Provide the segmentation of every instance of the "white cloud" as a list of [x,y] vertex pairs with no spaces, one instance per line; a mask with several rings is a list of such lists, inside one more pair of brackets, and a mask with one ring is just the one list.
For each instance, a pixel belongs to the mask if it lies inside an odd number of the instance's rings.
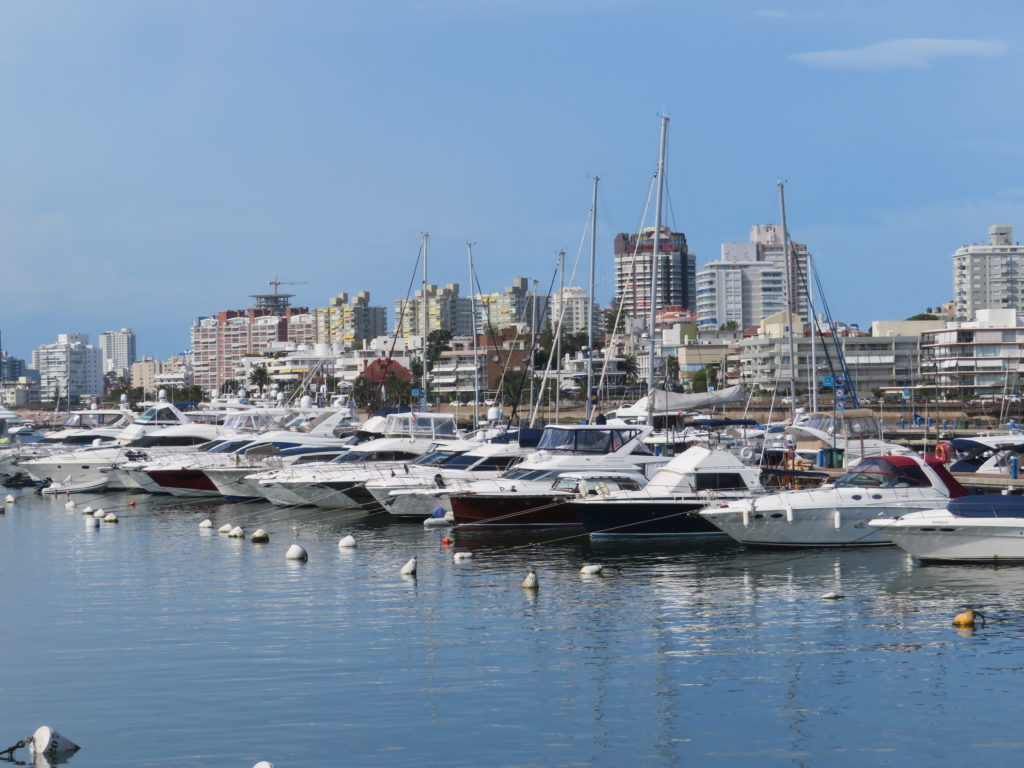
[[770,10],[767,9],[763,10],[759,10],[755,12],[755,16],[766,18],[783,18],[787,15],[784,11],[780,10]]
[[991,57],[1004,55],[1007,47],[1003,42],[966,39],[906,38],[875,43],[854,49],[821,51],[793,54],[788,58],[799,63],[818,67],[882,71],[900,68],[928,68],[943,58],[958,57]]

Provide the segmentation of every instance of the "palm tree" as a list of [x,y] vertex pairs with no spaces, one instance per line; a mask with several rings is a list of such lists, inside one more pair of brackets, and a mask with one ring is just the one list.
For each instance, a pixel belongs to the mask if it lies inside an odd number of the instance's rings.
[[248,380],[249,384],[257,388],[262,391],[270,385],[270,376],[266,364],[260,364],[252,367]]
[[626,375],[626,384],[635,384],[637,380],[638,370],[637,362],[635,356],[631,354],[626,354],[622,360],[622,369]]

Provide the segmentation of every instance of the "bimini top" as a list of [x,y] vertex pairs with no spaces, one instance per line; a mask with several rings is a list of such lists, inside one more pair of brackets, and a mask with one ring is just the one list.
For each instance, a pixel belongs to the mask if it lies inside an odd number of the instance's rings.
[[[946,490],[950,498],[965,497],[968,493],[936,457],[902,456],[875,456],[865,458],[834,483],[835,487],[864,487],[887,488],[910,487],[936,487]],[[930,477],[927,469],[937,477]]]

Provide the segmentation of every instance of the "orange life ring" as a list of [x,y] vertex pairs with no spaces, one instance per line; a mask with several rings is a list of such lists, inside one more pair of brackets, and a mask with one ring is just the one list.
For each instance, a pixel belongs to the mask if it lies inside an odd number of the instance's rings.
[[946,441],[937,444],[934,451],[935,457],[945,464],[950,462],[952,458],[952,453],[951,444]]

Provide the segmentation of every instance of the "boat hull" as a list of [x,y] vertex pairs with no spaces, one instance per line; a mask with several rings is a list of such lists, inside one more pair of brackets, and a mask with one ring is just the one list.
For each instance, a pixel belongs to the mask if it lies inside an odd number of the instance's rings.
[[606,538],[656,536],[662,537],[685,536],[726,536],[726,534],[698,513],[704,506],[704,501],[684,501],[675,499],[632,501],[598,500],[570,501],[568,505],[592,538]]
[[449,497],[456,524],[461,526],[515,528],[534,527],[583,527],[579,519],[569,507],[565,496],[546,494],[487,495],[482,494],[454,494]]
[[179,469],[160,470],[156,469],[148,470],[147,474],[160,488],[164,492],[177,496],[197,497],[204,496],[220,496],[219,492],[214,484],[201,469],[194,468],[186,469]]

